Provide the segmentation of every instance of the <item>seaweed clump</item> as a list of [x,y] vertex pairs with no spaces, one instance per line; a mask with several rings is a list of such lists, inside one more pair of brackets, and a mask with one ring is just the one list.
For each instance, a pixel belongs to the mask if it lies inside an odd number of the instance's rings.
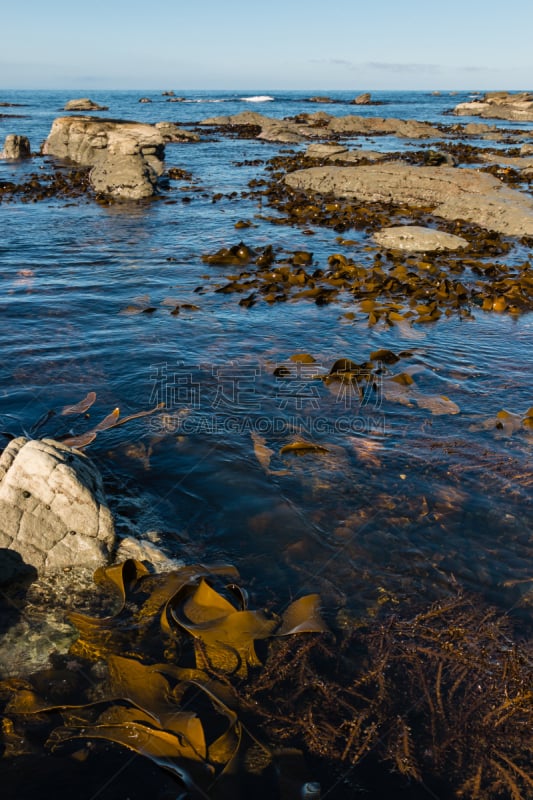
[[82,761],[89,760],[97,742],[128,750],[166,772],[191,800],[252,796],[296,800],[311,768],[331,798],[351,798],[360,791],[369,797],[390,796],[416,798],[419,791],[435,791],[442,800],[527,800],[533,788],[529,740],[533,724],[532,658],[530,645],[513,643],[510,620],[476,600],[460,595],[407,616],[384,614],[362,624],[344,617],[331,631],[321,618],[319,597],[313,593],[293,601],[281,615],[248,609],[246,592],[237,585],[238,572],[229,565],[184,567],[162,575],[152,575],[142,563],[131,560],[97,572],[94,579],[113,592],[120,607],[111,617],[95,618],[72,612],[68,617],[80,632],[67,660],[27,681],[12,679],[0,682],[0,751],[7,760],[33,757],[44,746],[55,755],[68,754]]
[[531,735],[533,728],[532,660],[530,647],[512,642],[509,620],[475,600],[459,596],[408,618],[392,616],[369,628],[348,628],[334,647],[325,637],[311,636],[304,640],[285,639],[273,642],[266,665],[246,691],[248,703],[262,719],[271,737],[279,741],[296,740],[301,746],[342,776],[348,769],[355,780],[370,767],[387,765],[390,771],[405,780],[437,789],[440,797],[486,800],[500,798],[524,800],[532,796]]

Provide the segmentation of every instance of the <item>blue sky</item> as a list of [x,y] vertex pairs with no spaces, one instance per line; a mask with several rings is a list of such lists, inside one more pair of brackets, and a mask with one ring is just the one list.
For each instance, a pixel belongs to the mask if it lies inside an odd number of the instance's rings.
[[437,3],[427,0],[376,0],[362,4],[354,0],[306,0],[267,0],[262,4],[246,0],[143,0],[93,0],[85,4],[54,0],[26,0],[20,5],[5,3],[1,15],[0,88],[260,89],[370,90],[375,89],[533,89],[533,0],[460,0]]

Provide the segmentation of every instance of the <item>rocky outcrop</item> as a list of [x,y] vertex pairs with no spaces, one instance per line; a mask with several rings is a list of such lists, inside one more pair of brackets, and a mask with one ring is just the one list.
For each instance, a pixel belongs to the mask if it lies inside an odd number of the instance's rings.
[[495,177],[469,169],[446,167],[416,167],[400,163],[387,163],[377,165],[353,167],[325,166],[296,171],[285,175],[285,183],[293,189],[345,198],[352,198],[365,202],[393,203],[398,205],[429,209],[434,214],[448,220],[466,220],[487,229],[513,236],[533,236],[533,199],[518,191],[508,188]]
[[11,441],[0,458],[0,547],[17,552],[25,563],[34,567],[40,572],[75,566],[96,567],[106,563],[114,543],[114,523],[105,499],[101,477],[92,462],[81,453],[53,440],[30,440],[20,437]]
[[324,104],[331,104],[336,102],[335,100],[327,96],[313,96],[309,98],[308,97],[307,102],[308,102]]
[[90,181],[96,191],[124,199],[141,199],[154,195],[158,178],[163,172],[164,138],[158,129],[151,125],[134,122],[98,119],[87,117],[60,117],[55,120],[50,133],[42,149],[42,153],[69,160],[85,166],[91,166]]
[[183,128],[174,123],[161,121],[154,124],[154,126],[165,142],[171,143],[180,142],[196,142],[200,141],[200,136],[196,133]]
[[260,131],[257,138],[268,141],[286,143],[299,143],[304,141],[307,137],[307,132],[302,131],[303,126],[297,123],[268,117],[253,111],[246,111],[235,115],[214,117],[202,121],[201,124],[205,125],[226,126],[252,126],[259,127]]
[[468,241],[461,237],[429,228],[413,225],[411,226],[400,226],[385,228],[374,234],[374,239],[377,244],[385,248],[411,252],[452,251],[469,247]]
[[428,123],[411,120],[403,120],[392,118],[368,118],[352,115],[342,117],[332,118],[328,126],[328,130],[333,133],[347,135],[355,134],[360,135],[376,134],[381,135],[392,135],[407,138],[417,139],[422,138],[442,138],[441,132],[436,128]]
[[203,120],[201,124],[223,126],[253,125],[262,128],[258,138],[273,141],[296,143],[304,141],[308,138],[324,137],[330,134],[341,135],[360,135],[383,134],[394,135],[406,138],[442,138],[441,132],[431,124],[409,120],[369,118],[352,115],[341,117],[332,117],[324,112],[317,112],[321,115],[300,115],[298,121],[273,119],[255,112],[244,112],[235,115],[214,117]]
[[63,110],[68,111],[97,111],[108,110],[108,106],[102,106],[88,98],[79,98],[68,101],[65,105]]
[[6,137],[3,150],[0,153],[0,159],[19,160],[31,157],[31,151],[29,139],[25,136],[11,134]]
[[362,93],[352,100],[351,103],[353,105],[368,105],[372,104],[371,93]]
[[157,180],[163,172],[158,168],[156,172],[150,163],[162,163],[150,153],[150,162],[141,155],[110,155],[104,160],[99,162],[92,168],[89,177],[92,186],[98,193],[126,200],[139,200],[155,195]]
[[152,103],[152,102],[151,98],[147,97],[143,97],[139,99],[138,102],[144,104],[148,103]]
[[484,118],[491,118],[514,121],[533,121],[533,94],[525,92],[514,94],[506,92],[489,92],[480,100],[458,104],[453,110],[454,114],[462,116],[478,116]]

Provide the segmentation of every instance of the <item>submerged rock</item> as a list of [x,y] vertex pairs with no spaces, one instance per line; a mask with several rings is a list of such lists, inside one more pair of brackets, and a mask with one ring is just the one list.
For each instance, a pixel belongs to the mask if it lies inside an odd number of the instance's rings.
[[96,191],[125,199],[140,199],[152,196],[156,190],[157,178],[163,173],[164,146],[165,140],[156,126],[135,122],[110,120],[78,116],[57,118],[42,149],[42,153],[73,161],[84,166],[93,166],[89,179]]
[[107,106],[100,105],[88,98],[79,98],[68,101],[65,105],[63,110],[68,111],[97,111],[108,110]]
[[31,157],[31,151],[29,139],[25,136],[11,134],[6,137],[3,150],[0,154],[0,159],[19,160]]
[[413,226],[401,226],[385,228],[374,234],[374,239],[378,245],[388,248],[412,252],[424,252],[435,251],[456,250],[468,247],[470,242],[461,237],[426,227],[411,225]]
[[495,177],[469,169],[446,167],[415,167],[400,163],[387,163],[376,165],[354,167],[326,166],[295,171],[285,176],[285,182],[290,188],[344,198],[353,198],[366,202],[390,203],[418,208],[426,208],[436,215],[451,220],[465,220],[487,229],[513,236],[533,236],[533,200],[525,194],[507,187]]
[[17,552],[25,564],[33,566],[40,572],[75,566],[95,568],[106,563],[115,540],[113,519],[106,502],[101,476],[90,460],[82,453],[53,440],[30,440],[19,436],[10,442],[0,458],[0,547]]

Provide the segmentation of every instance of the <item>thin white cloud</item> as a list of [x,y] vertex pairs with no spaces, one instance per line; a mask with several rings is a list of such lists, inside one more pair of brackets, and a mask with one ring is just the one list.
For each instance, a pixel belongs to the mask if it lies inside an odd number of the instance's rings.
[[399,73],[428,72],[435,73],[440,72],[442,68],[440,65],[419,63],[401,63],[379,62],[367,62],[360,66],[371,69]]

